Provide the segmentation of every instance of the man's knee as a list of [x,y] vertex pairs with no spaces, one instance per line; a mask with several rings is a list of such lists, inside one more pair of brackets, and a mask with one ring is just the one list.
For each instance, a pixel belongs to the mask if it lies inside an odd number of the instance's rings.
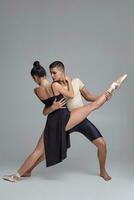
[[106,140],[105,142],[104,138],[99,138],[93,141],[93,143],[99,148],[106,148]]

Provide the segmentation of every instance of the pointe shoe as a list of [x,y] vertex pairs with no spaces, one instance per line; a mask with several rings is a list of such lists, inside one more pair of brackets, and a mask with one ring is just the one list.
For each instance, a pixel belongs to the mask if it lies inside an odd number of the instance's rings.
[[17,174],[7,175],[5,175],[2,179],[7,181],[14,182],[15,182],[19,181],[21,177],[19,173],[15,173]]
[[120,76],[117,80],[112,83],[110,89],[111,87],[112,91],[116,89],[120,88],[120,87],[127,77],[127,74],[123,74],[125,75]]

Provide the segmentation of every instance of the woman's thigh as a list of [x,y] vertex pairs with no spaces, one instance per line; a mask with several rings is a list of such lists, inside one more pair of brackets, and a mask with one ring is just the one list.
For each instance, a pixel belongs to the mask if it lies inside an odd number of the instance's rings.
[[95,108],[94,104],[93,103],[89,103],[91,104],[88,104],[73,110],[74,111],[71,111],[69,120],[65,128],[66,131],[72,128],[84,120]]

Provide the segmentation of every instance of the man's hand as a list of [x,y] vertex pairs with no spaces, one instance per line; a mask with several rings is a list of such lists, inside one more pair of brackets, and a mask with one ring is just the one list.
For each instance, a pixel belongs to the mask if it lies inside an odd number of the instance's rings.
[[56,97],[55,100],[54,100],[52,105],[48,107],[45,107],[43,110],[43,115],[45,116],[49,114],[58,109],[67,108],[64,106],[66,103],[66,102],[64,98],[60,99],[62,100],[56,101]]
[[112,96],[112,93],[111,93],[107,91],[106,90],[105,95],[108,102],[110,100]]
[[54,101],[52,105],[52,109],[55,110],[63,108],[67,108],[64,106],[66,103],[65,98],[60,99],[62,100],[56,101],[56,98]]

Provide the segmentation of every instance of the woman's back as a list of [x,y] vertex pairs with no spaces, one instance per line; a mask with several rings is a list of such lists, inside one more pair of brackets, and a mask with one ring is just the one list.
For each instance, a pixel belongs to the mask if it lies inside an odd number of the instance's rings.
[[53,88],[53,83],[51,84],[46,85],[48,86],[40,86],[34,89],[35,94],[36,94],[41,101],[44,101],[50,98],[52,98],[59,95],[60,93],[55,89],[57,88]]

